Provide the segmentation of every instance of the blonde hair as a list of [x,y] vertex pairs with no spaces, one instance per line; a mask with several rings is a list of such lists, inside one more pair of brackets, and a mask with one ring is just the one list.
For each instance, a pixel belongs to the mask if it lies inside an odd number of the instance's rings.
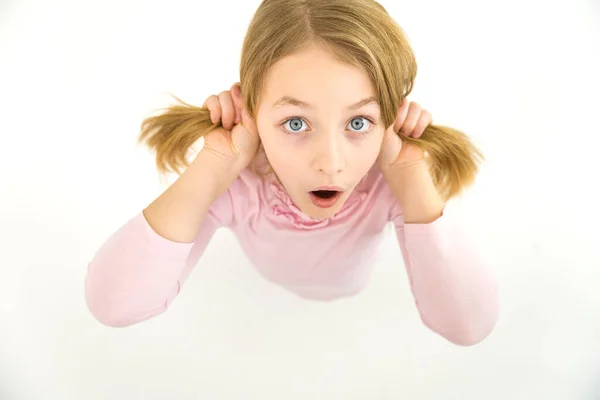
[[[242,48],[240,71],[240,83],[243,100],[251,116],[255,117],[261,90],[269,68],[279,60],[311,44],[323,45],[340,61],[362,68],[368,75],[379,100],[382,120],[387,128],[394,122],[399,105],[412,91],[417,69],[414,54],[403,31],[380,4],[373,0],[264,0],[256,11],[250,24]],[[208,109],[191,105],[177,99],[179,103],[166,108],[163,113],[144,119],[139,140],[156,152],[156,166],[160,172],[179,172],[188,165],[188,152],[195,142],[221,125],[211,123]],[[432,178],[440,194],[446,199],[456,196],[467,186],[473,183],[478,169],[478,162],[483,160],[483,156],[464,133],[452,128],[431,124],[419,138],[402,138],[406,142],[413,143],[425,151]]]

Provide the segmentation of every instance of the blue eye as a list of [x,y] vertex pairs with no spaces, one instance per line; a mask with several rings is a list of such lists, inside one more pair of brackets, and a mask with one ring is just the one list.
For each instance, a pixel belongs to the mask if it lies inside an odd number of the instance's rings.
[[287,130],[295,133],[300,132],[300,130],[302,126],[303,120],[299,118],[291,118],[284,122],[283,126],[288,125],[286,124],[291,123],[291,125],[292,129],[285,129]]
[[[366,124],[362,121],[367,121],[368,124],[372,124],[372,123],[368,118],[364,117],[355,117],[357,118],[353,118],[350,122],[350,126],[351,124],[352,128],[357,130],[357,133],[366,133],[369,129],[363,130],[365,131],[360,131],[361,127],[362,129]],[[358,123],[355,122],[358,121]]]
[[[350,129],[356,133],[364,134],[368,132],[371,128],[374,123],[371,119],[363,116],[359,116],[352,119],[348,126],[352,126]],[[306,122],[301,118],[297,117],[293,117],[286,120],[281,126],[289,133],[294,133],[303,132],[302,130],[303,124],[306,125]],[[366,128],[366,129],[362,130],[360,129]]]

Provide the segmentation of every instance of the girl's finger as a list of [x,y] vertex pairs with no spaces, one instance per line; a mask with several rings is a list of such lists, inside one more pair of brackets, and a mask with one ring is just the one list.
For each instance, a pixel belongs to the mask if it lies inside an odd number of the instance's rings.
[[393,128],[394,132],[398,133],[403,125],[406,118],[409,106],[409,104],[408,99],[405,98],[401,104],[401,105],[398,110],[394,124]]
[[401,129],[403,134],[406,136],[410,136],[414,129],[419,118],[421,113],[421,109],[420,105],[414,102],[411,102],[409,108],[406,118],[403,125]]
[[427,127],[431,124],[432,120],[431,114],[426,110],[422,110],[421,114],[417,123],[414,128],[411,135],[414,138],[419,138],[423,133]]
[[222,126],[227,130],[231,130],[234,125],[235,113],[235,109],[230,91],[224,91],[219,94],[219,100],[221,107],[221,116]]
[[210,113],[211,120],[213,124],[218,124],[221,118],[221,107],[219,102],[219,98],[215,95],[211,95],[205,102],[202,107],[208,109]]

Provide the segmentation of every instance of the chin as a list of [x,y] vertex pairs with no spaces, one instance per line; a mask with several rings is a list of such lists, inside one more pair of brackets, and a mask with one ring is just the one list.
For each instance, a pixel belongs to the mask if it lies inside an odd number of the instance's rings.
[[340,196],[340,197],[335,204],[329,207],[323,208],[313,204],[309,197],[307,196],[303,199],[302,206],[298,208],[300,208],[302,212],[311,218],[319,220],[329,218],[333,216],[341,210],[344,204],[348,197],[346,193]]
[[317,220],[321,220],[329,218],[335,215],[342,207],[332,207],[328,209],[321,209],[311,205],[308,205],[301,210],[311,218]]

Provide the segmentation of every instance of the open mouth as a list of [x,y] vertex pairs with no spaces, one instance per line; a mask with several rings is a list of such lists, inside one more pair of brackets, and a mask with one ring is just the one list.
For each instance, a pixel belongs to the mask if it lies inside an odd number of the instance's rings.
[[327,199],[331,198],[337,194],[338,193],[340,193],[338,191],[328,190],[319,190],[315,191],[310,192],[315,196],[322,199]]
[[330,190],[318,190],[314,191],[311,191],[309,196],[314,205],[321,208],[328,208],[334,206],[343,193],[342,191]]

